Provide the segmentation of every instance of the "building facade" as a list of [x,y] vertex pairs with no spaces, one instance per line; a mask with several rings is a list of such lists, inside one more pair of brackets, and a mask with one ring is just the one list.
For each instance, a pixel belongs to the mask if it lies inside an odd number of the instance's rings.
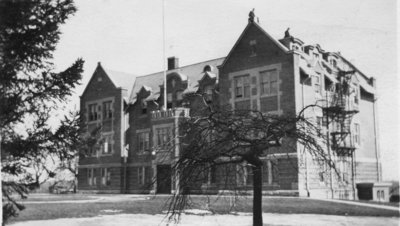
[[[101,126],[102,141],[87,157],[80,159],[78,187],[79,191],[130,193],[170,193],[174,191],[176,181],[171,169],[172,162],[179,154],[179,119],[194,114],[198,108],[202,106],[202,99],[192,98],[190,94],[201,93],[206,95],[206,101],[221,105],[227,105],[234,109],[252,109],[271,114],[297,115],[307,105],[317,104],[322,107],[308,110],[304,113],[329,139],[326,151],[334,160],[340,172],[336,174],[320,159],[308,154],[300,144],[290,149],[283,146],[263,158],[263,190],[268,194],[287,194],[326,198],[357,199],[360,194],[357,189],[360,185],[373,183],[381,180],[381,171],[376,122],[376,102],[375,79],[365,75],[339,53],[325,51],[318,45],[305,45],[303,41],[290,35],[287,30],[283,39],[277,40],[272,37],[256,22],[250,19],[248,24],[226,57],[202,62],[180,68],[178,59],[174,57],[168,58],[168,69],[166,73],[167,104],[164,104],[164,71],[142,76],[136,76],[107,71],[99,64],[81,98],[81,109],[89,131]],[[212,192],[217,193],[223,190],[219,181],[221,174],[220,169],[216,169],[192,192],[201,193]],[[246,171],[243,175],[239,175],[235,178],[243,177],[243,188],[251,190],[250,178],[251,172]],[[113,80],[122,80],[121,86]]]

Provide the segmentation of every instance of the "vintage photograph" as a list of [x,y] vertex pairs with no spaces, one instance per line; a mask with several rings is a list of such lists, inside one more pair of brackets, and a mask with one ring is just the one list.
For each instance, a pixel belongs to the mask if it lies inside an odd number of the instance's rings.
[[398,15],[400,11],[397,0],[309,0],[305,1],[175,0],[0,0],[0,129],[2,213],[2,225],[25,226],[135,225],[144,226],[211,226],[383,225],[400,225],[399,185],[399,114]]

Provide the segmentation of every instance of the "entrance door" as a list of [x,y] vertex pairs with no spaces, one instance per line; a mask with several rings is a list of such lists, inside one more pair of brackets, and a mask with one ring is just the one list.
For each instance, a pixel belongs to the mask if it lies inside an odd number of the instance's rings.
[[162,194],[170,194],[171,192],[171,166],[169,165],[157,165],[157,193]]

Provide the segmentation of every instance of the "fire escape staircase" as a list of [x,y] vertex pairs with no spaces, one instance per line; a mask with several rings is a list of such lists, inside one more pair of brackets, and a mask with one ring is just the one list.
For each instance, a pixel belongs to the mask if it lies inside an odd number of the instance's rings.
[[337,155],[341,156],[345,155],[350,156],[354,151],[356,149],[354,139],[351,133],[351,122],[354,115],[358,112],[358,108],[356,104],[350,100],[350,85],[351,76],[354,72],[345,72],[341,71],[343,72],[339,72],[338,77],[339,83],[336,84],[335,88],[326,94],[326,103],[323,109],[325,119],[327,123],[334,122],[335,124],[332,129],[330,133],[332,139],[331,146],[332,150],[336,151]]

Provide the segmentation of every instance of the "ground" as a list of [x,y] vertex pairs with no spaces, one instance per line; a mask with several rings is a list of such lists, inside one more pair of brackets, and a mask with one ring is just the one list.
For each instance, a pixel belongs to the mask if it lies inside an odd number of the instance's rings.
[[[16,226],[33,225],[43,226],[52,225],[62,226],[73,225],[108,225],[168,225],[165,218],[167,208],[165,204],[169,197],[165,196],[133,195],[88,195],[78,194],[76,195],[34,195],[23,201],[27,209],[21,212],[20,216],[12,220],[11,224]],[[399,225],[399,211],[398,207],[352,202],[334,202],[326,200],[320,200],[292,197],[263,197],[263,216],[265,225],[394,225]],[[252,197],[240,197],[236,199],[231,196],[218,197],[192,196],[193,205],[182,216],[180,226],[192,225],[196,226],[205,225],[223,225],[236,226],[251,225],[252,219],[251,215]]]

